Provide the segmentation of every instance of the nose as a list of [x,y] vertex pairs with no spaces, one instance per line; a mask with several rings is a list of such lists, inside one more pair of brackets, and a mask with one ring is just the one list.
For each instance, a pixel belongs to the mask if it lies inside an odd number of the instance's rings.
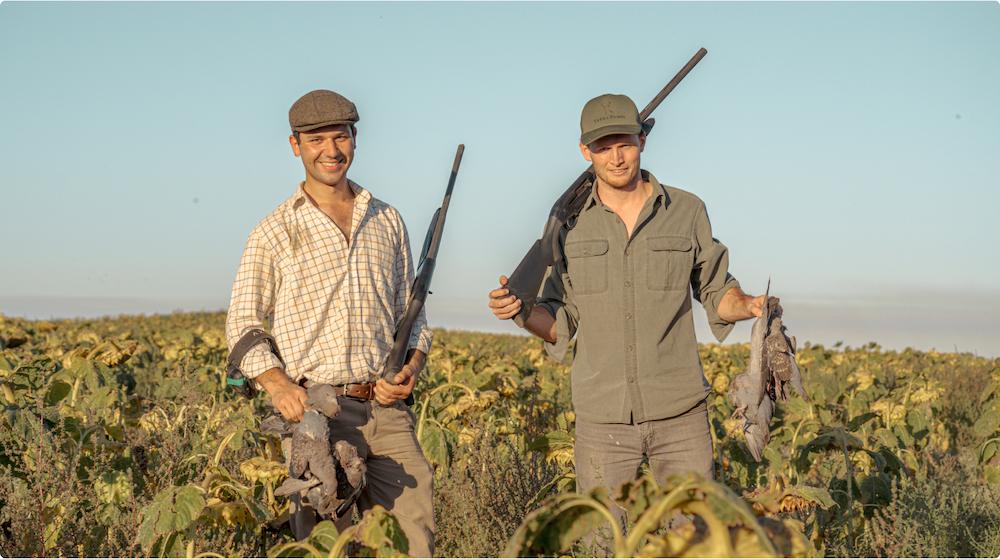
[[616,166],[621,165],[624,161],[623,152],[621,148],[617,146],[613,146],[611,152],[611,159],[610,163]]
[[342,153],[334,139],[331,138],[324,142],[323,149],[324,152],[335,158],[340,158],[342,155]]

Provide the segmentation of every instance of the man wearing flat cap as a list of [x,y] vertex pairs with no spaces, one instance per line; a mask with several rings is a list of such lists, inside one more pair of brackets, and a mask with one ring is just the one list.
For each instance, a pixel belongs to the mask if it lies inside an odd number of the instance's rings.
[[[571,375],[572,400],[576,414],[575,460],[578,489],[583,493],[601,485],[611,490],[634,477],[644,457],[657,479],[690,470],[712,478],[713,454],[706,407],[707,387],[699,358],[692,316],[691,294],[704,306],[714,335],[722,342],[737,321],[760,315],[764,298],[745,295],[728,271],[727,248],[714,238],[704,203],[693,194],[661,183],[639,163],[647,138],[634,103],[627,96],[606,94],[590,100],[582,110],[579,150],[595,171],[592,191],[575,222],[564,227],[559,238],[564,257],[549,270],[539,301],[525,321],[525,328],[543,339],[549,355],[561,360],[573,335],[578,337]],[[521,310],[521,301],[506,289],[507,277],[500,276],[500,287],[490,292],[490,309],[500,320],[514,317]]]
[[[315,90],[296,100],[289,112],[291,150],[302,162],[306,176],[291,195],[250,232],[233,287],[226,328],[230,350],[246,332],[263,327],[266,318],[283,362],[264,344],[255,345],[241,361],[242,372],[270,395],[273,406],[290,422],[299,422],[304,416],[307,387],[317,383],[334,386],[341,412],[330,424],[331,438],[352,443],[367,464],[367,485],[356,502],[360,513],[379,505],[393,512],[409,540],[409,554],[428,557],[434,553],[434,525],[432,503],[432,470],[415,437],[413,415],[403,402],[411,393],[431,345],[431,334],[422,311],[409,341],[410,352],[393,385],[379,379],[408,299],[414,273],[407,231],[398,211],[346,177],[355,155],[359,117],[355,104],[333,91]],[[299,539],[309,534],[315,513],[293,496],[292,527]]]

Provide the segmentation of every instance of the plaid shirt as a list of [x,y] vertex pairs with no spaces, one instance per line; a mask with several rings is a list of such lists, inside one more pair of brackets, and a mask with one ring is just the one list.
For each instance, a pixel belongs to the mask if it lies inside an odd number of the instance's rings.
[[[348,244],[337,225],[308,199],[301,184],[294,194],[256,226],[249,236],[234,283],[226,324],[226,333],[230,351],[243,334],[252,328],[262,328],[266,317],[286,367],[285,373],[296,383],[303,378],[317,382],[335,384],[376,381],[383,369],[410,294],[414,272],[407,231],[397,210],[374,197],[354,182],[349,183],[356,194]],[[264,344],[258,344],[245,355],[240,368],[249,379],[282,365]],[[408,346],[429,353],[432,337],[423,310],[413,328]]]

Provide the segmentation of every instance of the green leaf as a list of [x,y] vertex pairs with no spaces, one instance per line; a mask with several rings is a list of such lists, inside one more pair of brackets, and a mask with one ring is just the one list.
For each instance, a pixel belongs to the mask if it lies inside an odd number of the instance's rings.
[[900,428],[902,427],[898,425],[893,428],[893,432],[900,441],[902,447],[912,447],[914,444],[914,439],[906,429]]
[[[867,477],[863,480],[860,485],[862,501],[866,504],[883,506],[889,504],[892,498],[890,480],[883,474],[878,474]],[[870,516],[874,511],[867,507],[865,509],[866,516]]]
[[193,523],[201,513],[205,506],[206,502],[199,489],[191,485],[187,485],[177,490],[174,501],[175,520],[174,521],[174,530],[181,531],[185,529]]
[[[992,397],[996,390],[999,385],[997,384],[990,384],[981,394],[979,400],[981,404],[986,402]],[[1,364],[0,368],[2,368]]]
[[307,542],[323,552],[328,554],[339,536],[339,533],[334,523],[328,520],[323,520],[315,525],[308,537]]
[[169,487],[159,492],[148,506],[142,512],[142,520],[135,540],[146,550],[152,548],[161,537],[184,530],[198,518],[205,506],[205,500],[198,488],[191,485],[180,487]]
[[638,479],[627,481],[620,486],[615,494],[615,501],[625,507],[630,517],[634,519],[642,515],[657,498],[662,496],[662,492],[652,475],[645,475]]
[[784,464],[785,460],[780,451],[773,445],[768,445],[763,452],[763,457],[767,462],[769,466],[780,468]]
[[884,473],[891,474],[898,476],[906,469],[903,463],[891,449],[883,446],[878,449],[878,455],[882,457],[884,466],[883,467]]
[[878,428],[872,435],[875,440],[885,446],[894,448],[899,446],[899,441],[895,435],[890,430],[883,428]]
[[834,451],[841,451],[845,447],[850,451],[863,449],[864,445],[862,441],[855,436],[847,432],[841,427],[823,429],[818,435],[801,448],[799,455],[796,459],[796,464],[799,471],[804,471],[808,469],[809,461],[809,454],[813,452]]
[[916,434],[928,431],[929,427],[929,422],[925,414],[921,411],[917,409],[911,409],[907,415],[907,423],[911,428],[913,433]]
[[447,439],[442,429],[432,424],[427,424],[422,434],[421,441],[421,446],[429,461],[433,464],[444,467],[448,467],[450,460],[450,454]]
[[992,466],[985,466],[984,469],[984,477],[987,483],[991,484],[1000,485],[1000,467]]
[[828,491],[825,488],[802,485],[789,486],[785,491],[788,494],[794,495],[818,505],[824,509],[828,509],[832,507],[836,504]]
[[872,419],[878,417],[877,413],[869,412],[853,418],[848,422],[847,426],[847,430],[852,432],[856,431]]
[[45,396],[45,403],[48,405],[54,405],[66,398],[71,393],[72,389],[71,385],[65,382],[59,381],[55,381],[50,384]]
[[356,539],[363,546],[373,552],[376,557],[399,557],[406,556],[409,550],[408,540],[396,517],[379,505],[377,505],[370,510],[366,511],[359,524]]
[[982,448],[980,455],[980,463],[984,464],[989,462],[994,456],[1000,455],[1000,439],[995,439],[986,443]]
[[593,506],[605,506],[606,494],[603,489],[594,489],[588,497],[572,494],[557,495],[540,508],[528,514],[508,543],[502,555],[506,557],[551,556],[564,553],[580,538],[605,524],[605,516]]
[[984,439],[996,432],[1000,430],[1000,411],[995,408],[987,411],[977,420],[973,426],[973,434],[980,439]]

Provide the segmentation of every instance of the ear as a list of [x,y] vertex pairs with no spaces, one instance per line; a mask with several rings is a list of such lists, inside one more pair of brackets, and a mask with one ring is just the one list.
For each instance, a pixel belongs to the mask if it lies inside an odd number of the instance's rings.
[[644,148],[646,141],[646,136],[644,133],[640,133],[639,136],[639,142],[640,154],[644,149]]
[[356,127],[352,124],[350,128],[351,132],[352,140],[352,148],[356,150],[357,148],[357,137],[358,133]]
[[292,150],[295,157],[300,157],[300,149],[298,141],[295,138],[294,134],[287,137]]
[[592,155],[587,145],[580,143],[579,146],[580,151],[585,160],[592,163]]

